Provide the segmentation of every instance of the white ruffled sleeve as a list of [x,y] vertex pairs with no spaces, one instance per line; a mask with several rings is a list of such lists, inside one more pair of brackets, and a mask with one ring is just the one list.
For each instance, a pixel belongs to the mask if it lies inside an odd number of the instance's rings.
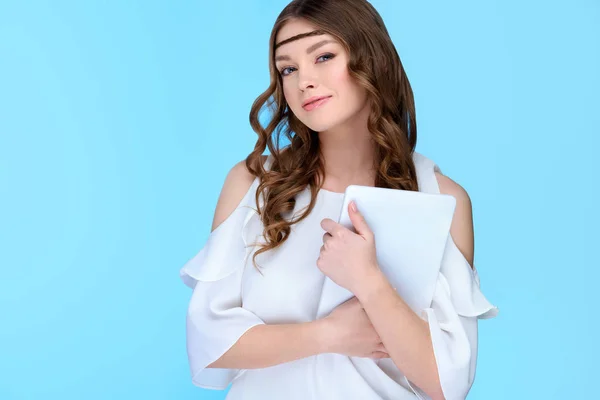
[[[478,346],[478,319],[494,318],[500,310],[488,301],[481,290],[477,270],[472,267],[457,247],[449,233],[432,301],[429,308],[421,310],[420,317],[429,323],[429,328],[441,386],[446,400],[464,400],[474,383]],[[419,172],[418,176],[420,191],[439,194],[440,192],[435,172],[442,173],[441,168],[432,160],[419,153],[414,153],[415,162]],[[409,386],[420,400],[431,400],[425,392],[405,378]]]
[[226,389],[231,382],[245,371],[239,369],[205,368],[219,358],[236,343],[241,336],[251,328],[264,323],[260,318],[242,306],[241,288],[243,271],[246,264],[252,266],[250,254],[253,247],[251,243],[257,234],[249,228],[249,221],[257,214],[255,210],[255,195],[259,178],[255,178],[253,183],[238,206],[227,219],[211,232],[203,248],[180,269],[180,276],[184,283],[193,289],[186,318],[187,351],[193,385],[210,389]]
[[[446,400],[454,400],[465,399],[474,381],[477,358],[478,325],[478,319],[486,319],[495,317],[500,310],[488,301],[480,290],[479,276],[464,257],[449,234],[448,239],[431,306],[421,311],[421,318],[428,322],[441,385]],[[419,399],[429,400],[430,398],[422,390],[407,379],[408,384]]]

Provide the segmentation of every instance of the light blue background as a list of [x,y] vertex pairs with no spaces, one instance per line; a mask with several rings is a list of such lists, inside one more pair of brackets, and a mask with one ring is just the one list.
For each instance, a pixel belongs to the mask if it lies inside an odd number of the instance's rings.
[[[208,235],[217,198],[228,169],[249,154],[257,137],[247,122],[251,103],[268,86],[268,36],[277,15],[288,1],[161,1],[1,1],[0,13],[0,399],[222,399],[226,395],[192,386],[185,351],[185,313],[191,291],[179,281],[178,269],[201,248]],[[597,319],[599,224],[598,176],[594,162],[600,142],[600,4],[596,1],[491,1],[429,2],[373,0],[393,38],[415,92],[419,140],[417,150],[437,162],[444,172],[466,188],[473,201],[476,237],[476,261],[485,295],[501,309],[497,319],[480,321],[480,345],[477,377],[469,399],[567,399],[597,396],[596,361],[599,357]]]

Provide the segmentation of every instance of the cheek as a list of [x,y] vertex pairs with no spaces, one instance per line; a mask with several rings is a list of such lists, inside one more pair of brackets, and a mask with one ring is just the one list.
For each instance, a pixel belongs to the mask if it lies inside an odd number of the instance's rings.
[[327,85],[332,88],[336,88],[340,91],[346,91],[350,88],[351,84],[350,76],[346,68],[340,68],[338,69],[332,70],[328,77],[327,81]]
[[290,108],[295,112],[301,108],[301,99],[298,94],[297,85],[295,89],[289,82],[285,82],[282,84],[283,94],[285,99]]
[[287,84],[284,82],[283,84],[282,82],[282,87],[283,93],[285,98],[288,103],[289,104],[292,99],[290,97],[290,91]]
[[331,86],[335,88],[345,108],[349,107],[353,108],[354,105],[361,104],[365,95],[365,90],[354,81],[347,71],[342,71],[332,76]]

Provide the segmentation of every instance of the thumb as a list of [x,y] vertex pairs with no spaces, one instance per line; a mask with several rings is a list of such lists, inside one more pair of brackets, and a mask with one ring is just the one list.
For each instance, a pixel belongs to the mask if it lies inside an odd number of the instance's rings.
[[363,235],[369,235],[372,233],[365,220],[363,216],[357,208],[355,200],[354,200],[349,203],[349,215],[352,223],[358,234]]

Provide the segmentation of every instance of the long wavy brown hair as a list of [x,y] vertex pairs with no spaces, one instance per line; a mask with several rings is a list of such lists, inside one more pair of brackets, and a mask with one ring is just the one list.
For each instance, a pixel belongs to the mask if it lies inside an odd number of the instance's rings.
[[[376,175],[375,186],[379,187],[418,191],[415,167],[412,158],[417,138],[417,129],[413,93],[399,56],[380,15],[367,0],[294,0],[283,9],[276,21],[270,36],[269,55],[270,85],[253,103],[249,116],[251,127],[259,135],[254,149],[245,160],[247,169],[260,180],[255,197],[257,206],[262,192],[264,203],[263,208],[257,210],[264,225],[263,235],[265,242],[255,253],[252,260],[255,267],[258,254],[275,249],[288,239],[292,225],[306,218],[313,209],[325,175],[324,164],[317,132],[304,125],[289,109],[283,92],[282,79],[276,68],[274,57],[277,33],[284,24],[291,19],[303,18],[317,27],[316,34],[325,33],[332,35],[340,42],[349,55],[348,70],[350,77],[367,90],[367,97],[371,107],[368,125],[375,147],[374,159]],[[293,221],[286,217],[293,211],[296,203],[295,196],[305,190],[308,184],[311,192],[310,202],[303,213]],[[259,113],[265,105],[271,110],[272,118],[265,128],[259,122]],[[263,153],[268,145],[272,158],[271,168],[263,168],[264,158]],[[290,144],[280,149],[279,144],[282,135],[288,138]]]

